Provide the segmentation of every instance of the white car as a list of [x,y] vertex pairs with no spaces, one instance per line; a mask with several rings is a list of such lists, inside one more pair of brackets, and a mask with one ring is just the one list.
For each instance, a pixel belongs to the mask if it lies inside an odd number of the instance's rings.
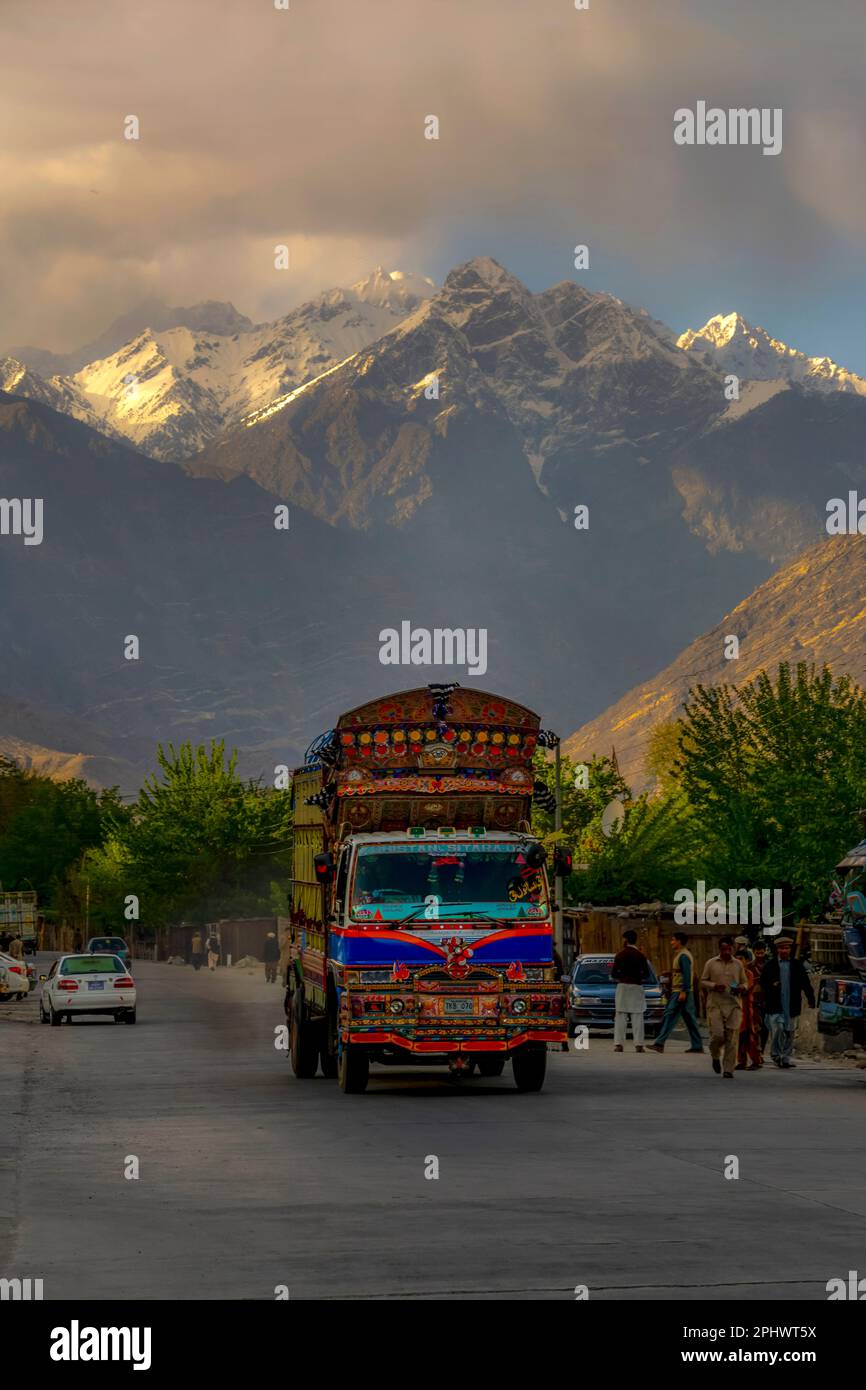
[[0,1001],[13,998],[23,999],[30,990],[30,981],[28,968],[24,961],[12,956],[6,952],[0,951]]
[[61,956],[53,963],[47,977],[40,977],[44,982],[39,1004],[41,1022],[59,1026],[64,1017],[69,1021],[75,1014],[113,1015],[115,1022],[136,1023],[136,988],[132,977],[118,956],[111,954],[78,953]]

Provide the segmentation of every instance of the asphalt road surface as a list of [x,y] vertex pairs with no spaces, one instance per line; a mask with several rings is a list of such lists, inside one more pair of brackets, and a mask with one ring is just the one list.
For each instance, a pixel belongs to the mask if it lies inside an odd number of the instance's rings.
[[[36,1000],[0,1006],[0,1274],[43,1279],[45,1299],[272,1299],[283,1284],[292,1299],[572,1299],[584,1284],[591,1299],[825,1299],[827,1279],[866,1269],[866,1072],[816,1062],[723,1080],[712,1075],[708,1057],[683,1056],[685,1040],[669,1043],[665,1054],[614,1054],[609,1039],[592,1039],[588,1051],[550,1054],[546,1089],[538,1095],[517,1094],[510,1078],[451,1082],[444,1071],[374,1069],[367,1095],[343,1096],[334,1080],[295,1081],[285,1053],[274,1048],[274,1030],[282,1021],[282,989],[253,974],[138,963],[138,1026],[84,1019],[57,1029],[37,1025]],[[724,1177],[729,1155],[739,1160],[739,1179]],[[123,1176],[131,1156],[138,1159],[138,1179]]]

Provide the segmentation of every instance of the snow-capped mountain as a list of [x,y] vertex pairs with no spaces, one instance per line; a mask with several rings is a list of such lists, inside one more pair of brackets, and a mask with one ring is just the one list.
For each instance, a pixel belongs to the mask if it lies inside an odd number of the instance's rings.
[[62,378],[46,380],[16,357],[0,357],[0,391],[38,401],[64,414],[71,415],[95,428],[101,428],[101,422],[87,400],[69,381]]
[[[573,282],[562,282],[537,295],[490,257],[478,257],[450,272],[443,286],[391,332],[264,411],[222,435],[186,466],[193,472],[229,477],[242,471],[278,494],[291,496],[323,518],[365,527],[376,519],[400,524],[436,490],[429,463],[435,440],[454,434],[462,420],[499,421],[516,439],[538,487],[568,515],[576,502],[590,502],[611,475],[613,457],[628,474],[640,472],[643,453],[666,439],[720,417],[726,407],[721,376],[700,360],[679,350],[669,329],[609,294],[594,293]],[[432,377],[437,378],[437,398],[424,393]]]
[[709,359],[724,372],[735,374],[744,380],[781,381],[797,383],[807,388],[829,392],[837,391],[866,395],[866,380],[840,366],[827,357],[811,357],[770,336],[763,328],[752,326],[735,311],[727,315],[715,315],[698,331],[689,329],[676,340],[682,350],[698,354],[709,354]]
[[[637,309],[568,281],[534,294],[504,268],[483,257],[455,268],[435,294],[379,272],[361,287],[321,296],[274,325],[226,335],[180,327],[143,333],[72,384],[114,404],[113,427],[123,431],[184,429],[198,438],[234,408],[237,420],[182,466],[149,458],[101,432],[19,392],[39,386],[16,364],[14,394],[0,397],[0,495],[44,498],[46,546],[0,545],[0,646],[8,658],[0,677],[0,736],[3,732],[3,698],[60,707],[105,731],[105,751],[132,764],[158,740],[221,736],[242,750],[249,774],[270,777],[344,708],[382,690],[378,634],[408,617],[421,628],[483,626],[489,633],[487,687],[515,690],[556,729],[581,726],[666,664],[825,529],[827,499],[866,488],[866,399],[856,393],[758,381],[749,407],[732,416],[721,371]],[[4,731],[45,759],[50,751],[103,751],[84,728],[73,746],[49,738],[51,726],[17,714]],[[131,681],[119,645],[133,623],[146,654]],[[291,535],[273,526],[276,502],[291,505]],[[586,530],[573,525],[577,506],[589,508]]]
[[[45,379],[13,358],[0,359],[0,386],[7,391],[37,399],[157,458],[179,460],[199,452],[217,433],[302,386],[388,332],[436,289],[428,278],[380,268],[350,288],[326,291],[274,323],[254,326],[230,305],[207,305],[182,311],[187,323],[162,329],[149,326],[107,356],[91,361],[71,375],[56,374]],[[193,326],[197,319],[232,331]]]
[[72,375],[88,364],[110,355],[139,336],[148,327],[157,332],[179,327],[186,327],[192,330],[225,335],[252,329],[254,325],[248,317],[240,313],[231,302],[210,300],[189,306],[172,306],[157,297],[149,297],[118,317],[95,339],[68,353],[57,353],[29,345],[12,347],[8,354],[44,378],[53,375]]
[[[682,350],[665,327],[614,297],[566,281],[535,294],[496,262],[481,256],[451,271],[441,288],[386,335],[221,435],[184,466],[195,475],[231,478],[243,475],[336,526],[365,530],[383,525],[396,529],[443,506],[440,500],[459,478],[466,493],[486,493],[481,512],[490,517],[493,493],[504,486],[504,458],[517,456],[550,510],[572,523],[577,505],[589,507],[591,536],[616,536],[616,554],[630,557],[609,576],[610,589],[630,590],[631,574],[654,570],[658,548],[671,565],[670,613],[681,604],[687,567],[706,568],[707,556],[736,556],[737,584],[787,559],[821,533],[827,499],[865,477],[866,398],[850,392],[814,392],[797,383],[746,382],[735,412],[726,397],[724,373],[701,354]],[[711,583],[717,601],[729,580],[724,574],[695,578],[695,586]],[[584,537],[582,555],[595,543]]]

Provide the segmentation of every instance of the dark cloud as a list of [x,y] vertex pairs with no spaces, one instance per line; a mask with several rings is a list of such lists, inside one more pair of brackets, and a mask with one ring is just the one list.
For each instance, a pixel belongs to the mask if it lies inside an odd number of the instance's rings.
[[[782,277],[810,258],[822,235],[859,242],[866,224],[866,195],[860,175],[866,143],[862,88],[856,73],[863,56],[862,5],[840,0],[828,7],[801,0],[714,4],[706,0],[594,0],[585,13],[560,0],[294,0],[286,13],[264,0],[150,0],[119,5],[108,0],[3,0],[4,79],[0,105],[4,139],[0,162],[0,278],[4,340],[70,347],[100,331],[106,321],[148,293],[182,303],[205,297],[232,298],[252,316],[274,313],[319,288],[355,277],[382,260],[421,270],[438,234],[466,217],[474,227],[561,225],[564,248],[590,230],[598,246],[648,268],[730,254],[734,246]],[[774,160],[753,149],[680,149],[673,144],[673,111],[700,98],[717,105],[782,106],[785,149]],[[292,250],[292,270],[282,276],[273,269],[273,245],[285,241]],[[442,121],[439,142],[423,139],[423,119],[432,113]],[[123,118],[140,117],[141,141],[123,140]]]

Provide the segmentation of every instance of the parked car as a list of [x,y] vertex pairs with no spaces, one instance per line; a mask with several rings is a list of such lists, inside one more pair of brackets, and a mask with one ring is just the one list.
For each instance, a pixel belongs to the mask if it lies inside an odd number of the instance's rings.
[[6,952],[0,952],[0,1002],[5,1002],[11,999],[24,999],[31,988],[32,967],[28,967],[24,961],[12,956]]
[[[616,982],[611,979],[611,970],[615,953],[580,955],[575,959],[568,989],[568,1033],[573,1037],[578,1026],[587,1026],[591,1032],[612,1031],[614,1026]],[[665,1006],[665,1000],[660,982],[650,963],[650,974],[644,988],[646,997],[645,1032],[648,1038],[654,1037],[660,1028]]]
[[102,937],[94,937],[89,940],[85,949],[89,952],[101,954],[109,953],[119,956],[128,967],[131,962],[131,953],[127,942],[119,936],[104,936]]
[[65,1017],[68,1022],[75,1014],[112,1015],[115,1021],[135,1024],[137,996],[135,984],[124,963],[117,954],[66,954],[54,962],[47,976],[39,977],[44,982],[40,999],[40,1022],[59,1026]]

